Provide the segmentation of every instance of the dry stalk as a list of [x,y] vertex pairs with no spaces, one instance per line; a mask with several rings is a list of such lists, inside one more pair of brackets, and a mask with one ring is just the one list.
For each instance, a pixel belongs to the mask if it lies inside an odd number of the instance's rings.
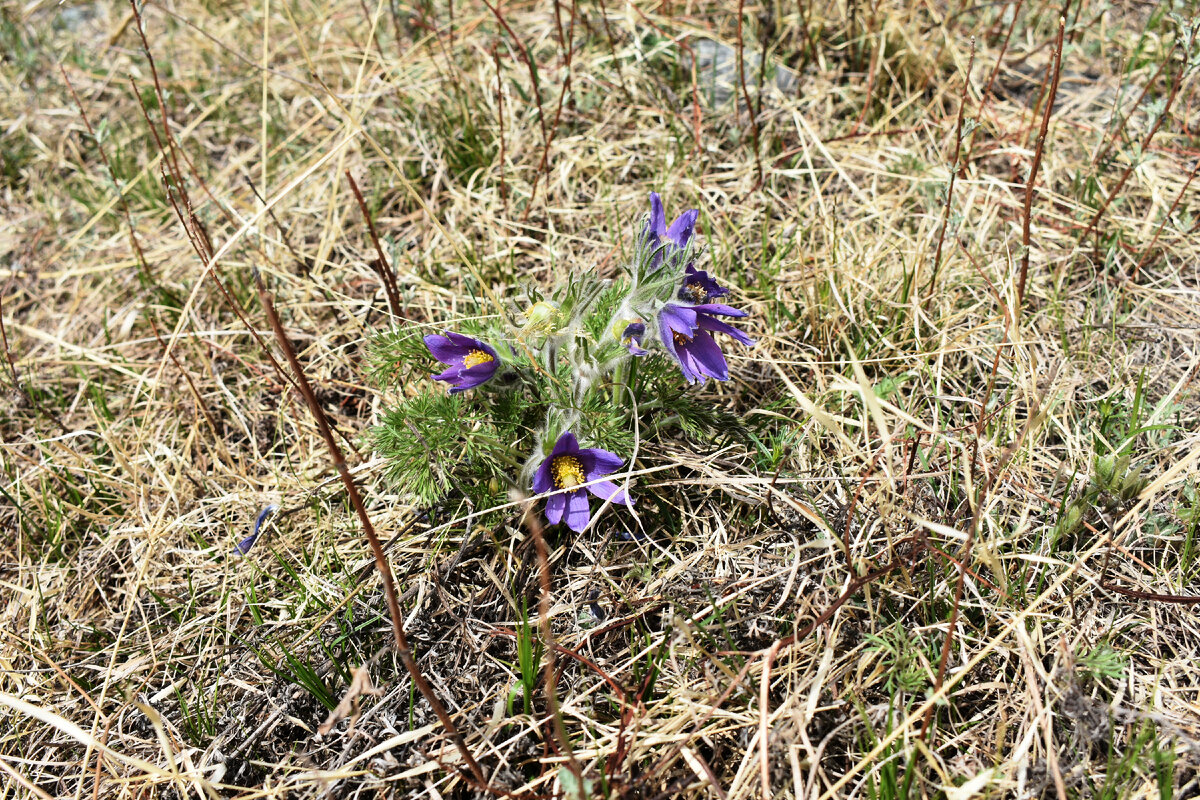
[[397,280],[394,271],[389,265],[363,195],[360,189],[349,170],[345,170],[345,174],[354,195],[368,227],[370,238],[375,248],[378,260],[373,266],[385,291],[391,313],[396,320],[404,317],[399,294]]
[[964,116],[976,48],[975,38],[972,36],[970,43],[970,55],[961,93],[955,132],[955,146],[939,233],[935,250],[934,260],[924,307],[928,310],[936,284],[941,262],[944,240],[948,227],[955,180],[959,172],[962,152],[962,133]]
[[[1121,192],[1138,163],[1136,159],[1132,159],[1123,171],[1115,187],[1108,193],[1105,200],[1090,221],[1079,239],[1080,245],[1095,231],[1101,219],[1111,204]],[[1157,117],[1141,143],[1140,152],[1146,153],[1153,139],[1168,116],[1173,103],[1177,97],[1186,65],[1181,65],[1175,74],[1162,111]]]
[[[737,46],[736,51],[739,83],[750,120],[757,175],[756,190],[764,185],[764,174],[760,148],[758,119],[748,93],[744,65],[744,47],[743,24],[745,0],[739,0],[737,16],[736,41]],[[759,55],[765,60],[765,52]]]
[[[941,692],[958,621],[970,557],[988,495],[995,482],[1003,472],[1033,428],[1040,422],[1042,415],[1040,410],[1046,394],[1054,384],[1057,374],[1057,367],[1048,378],[1045,391],[1031,405],[1026,422],[1016,439],[1005,449],[994,470],[989,473],[975,500],[971,519],[958,561],[959,568],[953,604],[946,634],[939,659],[933,692]],[[931,704],[924,716],[920,737],[925,738],[931,728],[934,708]],[[997,365],[1003,346],[997,349],[996,360]],[[1061,41],[1063,29],[1060,18],[1059,36]]]
[[1063,36],[1066,22],[1060,17],[1054,53],[1047,75],[1050,86],[1037,139],[1034,158],[1025,187],[1022,227],[1022,253],[1014,312],[1014,321],[1019,317],[1024,297],[1030,258],[1032,205],[1037,174],[1042,161],[1047,137],[1050,117],[1052,113],[1060,77]]
[[576,780],[576,786],[583,787],[583,769],[576,757],[559,708],[557,696],[558,673],[555,656],[556,650],[550,619],[550,601],[552,586],[548,551],[540,521],[534,511],[532,502],[526,502],[523,511],[523,524],[529,530],[534,541],[539,570],[539,620],[545,651],[544,692],[549,716],[554,736],[561,751],[566,755],[568,768]]
[[509,217],[508,194],[505,171],[506,155],[506,144],[504,122],[504,110],[502,76],[498,48],[493,41],[492,52],[496,72],[497,84],[496,89],[497,117],[499,129],[499,187],[505,218]]
[[1177,210],[1187,192],[1200,169],[1200,158],[1196,158],[1187,180],[1177,194],[1156,230],[1150,242],[1143,250],[1142,254],[1132,272],[1131,279],[1136,282],[1142,268],[1150,257],[1167,223]]
[[479,786],[486,787],[488,782],[482,770],[443,704],[421,672],[408,643],[390,565],[358,490],[335,440],[327,418],[309,383],[301,365],[279,319],[259,272],[255,268],[253,275],[260,300],[277,341],[294,373],[296,381],[329,452],[332,461],[358,517],[370,545],[383,586],[398,654],[417,688],[430,705]]

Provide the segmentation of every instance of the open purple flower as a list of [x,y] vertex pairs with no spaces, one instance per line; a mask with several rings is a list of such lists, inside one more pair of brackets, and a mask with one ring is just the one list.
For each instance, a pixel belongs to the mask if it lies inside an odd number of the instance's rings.
[[443,381],[451,386],[450,393],[459,393],[482,384],[494,376],[500,364],[497,352],[490,346],[480,340],[446,330],[443,335],[426,335],[423,340],[433,356],[451,367],[440,374],[433,376],[434,380]]
[[575,436],[569,430],[559,437],[551,453],[541,464],[534,475],[532,488],[537,493],[578,488],[573,491],[562,491],[547,498],[545,512],[546,521],[552,525],[564,520],[571,531],[580,532],[586,528],[591,518],[587,492],[613,503],[633,505],[627,493],[611,481],[598,481],[585,487],[581,485],[613,472],[622,466],[623,458],[603,449],[580,448]]
[[695,225],[699,213],[697,209],[691,209],[683,212],[667,227],[665,219],[665,212],[659,195],[655,192],[650,192],[651,210],[650,217],[643,232],[643,236],[649,248],[655,252],[652,262],[652,270],[660,265],[664,254],[660,249],[664,238],[677,249],[684,250],[694,235]]
[[697,270],[693,264],[687,264],[683,284],[679,290],[678,295],[679,299],[689,304],[703,304],[708,303],[715,298],[728,295],[729,289],[721,287],[705,270]]
[[659,313],[659,330],[662,341],[669,354],[677,361],[685,378],[690,384],[703,383],[708,376],[718,380],[728,380],[729,374],[724,355],[712,336],[712,332],[726,333],[744,345],[753,345],[753,340],[742,331],[718,319],[715,315],[745,317],[747,313],[722,304],[703,304],[691,306],[668,304]]

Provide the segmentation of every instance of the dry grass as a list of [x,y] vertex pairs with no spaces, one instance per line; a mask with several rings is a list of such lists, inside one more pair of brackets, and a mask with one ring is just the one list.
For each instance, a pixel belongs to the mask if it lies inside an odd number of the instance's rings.
[[[663,190],[670,211],[698,205],[714,268],[732,285],[759,345],[732,357],[735,380],[703,391],[743,420],[747,437],[643,439],[636,485],[648,538],[627,540],[615,513],[578,539],[551,533],[551,611],[561,720],[597,797],[1191,797],[1198,791],[1200,621],[1176,596],[1198,594],[1200,282],[1197,58],[1168,12],[1195,19],[1197,6],[1069,3],[1061,75],[1033,197],[1027,296],[1017,299],[1025,193],[1061,9],[1042,3],[825,3],[747,6],[742,26],[726,3],[503,3],[504,28],[484,4],[265,3],[225,6],[186,1],[146,6],[143,18],[195,222],[182,225],[164,188],[163,136],[150,65],[126,5],[35,3],[0,7],[0,180],[5,362],[0,639],[0,795],[19,797],[487,796],[561,794],[566,756],[547,716],[540,674],[526,714],[517,642],[537,643],[538,562],[516,509],[471,518],[458,496],[424,509],[386,475],[362,434],[415,380],[370,381],[367,343],[392,326],[430,326],[482,314],[579,269],[615,275],[649,190]],[[253,290],[251,267],[262,271],[389,550],[415,655],[487,775],[487,790],[460,774],[461,760],[398,663],[372,558],[305,405],[267,358],[281,359]],[[397,277],[403,318],[390,316],[371,240],[345,172],[360,185]],[[316,732],[363,662],[383,694],[364,697],[359,721]],[[249,558],[231,555],[263,505],[283,506]],[[959,173],[946,201],[959,106],[966,99]],[[203,228],[215,253],[209,272],[194,246]],[[537,64],[540,106],[523,55]],[[755,53],[768,46],[765,90]],[[739,28],[746,86],[736,78]]]

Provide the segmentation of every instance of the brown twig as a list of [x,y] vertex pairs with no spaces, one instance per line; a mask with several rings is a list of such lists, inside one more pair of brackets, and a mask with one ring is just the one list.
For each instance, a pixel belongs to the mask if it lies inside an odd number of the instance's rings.
[[[737,40],[737,64],[740,86],[746,106],[747,113],[750,118],[753,145],[756,163],[757,177],[756,189],[762,187],[764,183],[764,175],[759,140],[758,119],[748,93],[745,75],[744,62],[744,50],[743,21],[745,0],[739,0],[738,5],[736,34]],[[764,57],[765,53],[759,56]]]
[[1187,180],[1175,198],[1162,220],[1150,242],[1143,251],[1142,255],[1132,271],[1131,280],[1136,281],[1141,269],[1149,258],[1166,225],[1179,206],[1188,189],[1200,170],[1200,157],[1195,162]]
[[616,51],[615,40],[609,23],[605,0],[599,0],[600,14],[611,56],[618,75],[618,79],[627,101],[631,104],[634,102],[633,96],[626,83],[622,67]]
[[544,113],[541,101],[540,83],[538,78],[538,74],[525,45],[513,30],[498,8],[494,6],[487,0],[483,0],[484,3],[513,40],[516,46],[518,55],[525,64],[530,75],[535,103],[544,146],[548,148],[549,140]]
[[549,137],[545,142],[541,158],[533,178],[530,197],[522,216],[522,222],[527,220],[532,209],[542,175],[548,172],[550,149],[558,131],[565,100],[569,95],[571,90],[571,65],[572,59],[574,23],[577,7],[577,0],[572,0],[570,24],[571,35],[566,44],[566,50],[563,61],[563,65],[566,75],[558,100],[554,117],[549,133]]
[[961,93],[955,132],[955,149],[947,189],[940,229],[935,250],[935,254],[924,307],[928,309],[936,284],[941,261],[944,241],[948,227],[955,180],[958,174],[962,151],[962,129],[976,47],[975,37],[970,39],[970,55]]
[[1013,7],[1013,17],[1003,42],[995,64],[990,74],[981,96],[980,109],[981,115],[990,97],[994,83],[1003,64],[1003,60],[1018,20],[1022,5],[1025,0],[1015,0]]
[[99,138],[89,120],[84,107],[63,65],[59,63],[59,68],[65,83],[80,112],[80,116],[88,132],[96,143],[99,154],[111,181],[127,227],[130,241],[143,276],[148,283],[155,286],[178,305],[182,306],[182,301],[171,292],[159,286],[152,273],[136,232],[129,206],[103,144]]
[[1060,77],[1063,36],[1066,22],[1060,17],[1054,53],[1048,72],[1047,78],[1050,82],[1050,88],[1044,110],[1036,145],[1034,158],[1026,184],[1025,191],[1022,227],[1022,255],[1014,311],[1014,319],[1019,317],[1024,297],[1030,259],[1031,239],[1031,223],[1034,189],[1046,142],[1050,117],[1052,113]]
[[363,195],[359,187],[347,168],[345,175],[358,204],[368,227],[369,234],[377,254],[378,260],[374,267],[386,293],[390,311],[395,319],[404,317],[395,274],[389,265]]
[[1123,136],[1124,130],[1130,118],[1141,106],[1150,91],[1164,72],[1171,60],[1173,50],[1162,60],[1157,69],[1142,89],[1136,101],[1130,106],[1130,110],[1122,116],[1110,135],[1106,136],[1103,145],[1092,158],[1091,163],[1093,168],[1097,166],[1106,158],[1117,140]]
[[542,639],[545,647],[544,689],[548,712],[556,740],[560,749],[566,756],[569,770],[575,778],[578,786],[583,786],[583,769],[576,757],[564,724],[557,700],[557,685],[558,675],[555,656],[556,650],[550,620],[550,600],[552,588],[548,551],[540,521],[534,511],[532,501],[524,505],[523,524],[529,530],[534,541],[539,570],[540,593],[539,602],[539,614]]
[[[1137,159],[1132,159],[1123,171],[1116,185],[1108,194],[1105,200],[1090,221],[1084,232],[1079,239],[1082,244],[1096,229],[1101,219],[1111,204],[1119,194],[1138,164]],[[1141,143],[1140,152],[1145,153],[1152,140],[1168,116],[1172,105],[1178,93],[1186,66],[1181,64],[1174,77],[1163,110],[1157,117]]]
[[398,654],[417,688],[433,710],[480,787],[487,787],[488,781],[443,704],[419,669],[407,640],[391,568],[355,483],[333,436],[328,420],[317,399],[281,323],[259,272],[255,269],[253,275],[258,295],[277,341],[294,373],[296,382],[308,406],[370,545],[383,586]]
[[500,192],[506,219],[509,215],[508,195],[505,170],[506,156],[506,144],[504,124],[504,110],[502,76],[498,49],[493,42],[492,52],[496,71],[497,85],[496,91],[497,111],[497,117],[499,129],[499,173]]
[[[936,695],[942,688],[958,621],[970,556],[979,527],[987,497],[992,487],[1019,449],[1021,445],[1042,417],[1041,407],[1045,392],[1033,402],[1024,426],[1018,436],[1003,452],[996,466],[980,489],[975,501],[971,520],[960,552],[954,600],[947,630],[940,656],[933,691]],[[932,704],[924,715],[920,737],[925,738],[931,727],[934,709]],[[1057,369],[1048,379],[1046,392],[1053,386],[1057,373]],[[1059,35],[1061,40],[1063,28],[1060,21]],[[1000,347],[996,355],[998,364]]]

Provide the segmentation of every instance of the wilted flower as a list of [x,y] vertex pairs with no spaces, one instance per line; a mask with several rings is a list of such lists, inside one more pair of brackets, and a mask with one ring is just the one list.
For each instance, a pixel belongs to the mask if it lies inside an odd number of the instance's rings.
[[269,504],[260,511],[257,517],[251,534],[242,540],[236,545],[235,550],[239,555],[245,556],[256,542],[261,532],[263,525],[267,518],[279,509],[278,504]]
[[683,212],[667,227],[665,219],[665,212],[659,195],[655,192],[650,192],[651,212],[642,236],[654,254],[651,267],[656,269],[661,263],[664,254],[659,249],[664,238],[675,247],[681,250],[686,249],[693,236],[696,222],[699,213],[697,209],[691,209]]
[[586,528],[591,518],[587,492],[614,503],[633,505],[626,492],[610,481],[598,481],[587,486],[582,485],[613,472],[622,466],[624,460],[609,451],[597,448],[580,448],[575,436],[569,430],[559,437],[552,451],[541,464],[534,475],[532,489],[539,494],[556,490],[568,490],[579,487],[573,491],[561,491],[546,498],[545,516],[548,523],[553,525],[563,520],[572,531],[579,532]]
[[703,304],[708,303],[715,298],[729,294],[728,288],[722,288],[705,270],[697,270],[693,264],[687,264],[683,283],[678,293],[678,299],[690,304]]
[[459,393],[482,384],[494,376],[500,364],[497,352],[490,346],[480,340],[460,334],[445,331],[443,335],[426,335],[423,340],[433,356],[451,367],[440,374],[433,376],[434,380],[443,381],[451,386],[450,393]]
[[745,317],[747,313],[722,304],[704,304],[689,306],[668,303],[659,313],[659,333],[665,348],[678,363],[685,378],[690,383],[703,383],[707,376],[720,380],[729,380],[728,368],[723,353],[709,332],[726,333],[745,345],[753,345],[753,340],[742,331],[718,319],[714,315]]
[[641,320],[620,320],[615,325],[613,331],[619,343],[627,349],[633,356],[646,356],[649,352],[641,347],[642,340],[645,334],[646,326]]

